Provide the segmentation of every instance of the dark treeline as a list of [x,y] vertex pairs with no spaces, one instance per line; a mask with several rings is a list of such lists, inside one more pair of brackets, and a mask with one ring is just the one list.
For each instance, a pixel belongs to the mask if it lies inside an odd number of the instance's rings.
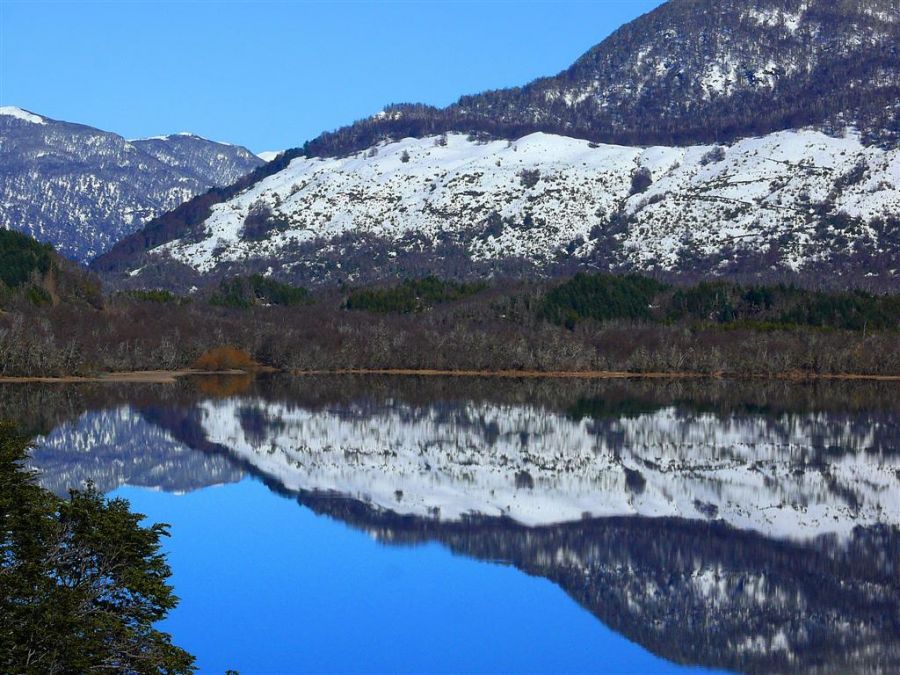
[[42,244],[27,236],[14,231],[0,229],[0,289],[14,289],[28,282],[35,274],[42,276],[48,273],[53,263],[53,249],[48,245]]
[[425,310],[439,304],[463,299],[474,295],[487,288],[486,283],[461,283],[442,280],[432,276],[419,280],[408,280],[398,285],[390,287],[355,289],[350,292],[344,304],[346,309],[367,311],[381,313],[408,313]]
[[103,303],[100,283],[71,262],[56,254],[50,244],[42,244],[27,235],[15,231],[0,229],[0,313],[4,306],[25,299],[27,305],[41,306],[57,304],[61,301],[83,303],[98,308]]
[[[210,303],[221,306],[242,309],[257,305],[269,305],[292,306],[306,302],[309,298],[309,293],[306,289],[279,282],[264,276],[256,274],[248,277],[236,277],[222,280],[218,288],[209,298]],[[165,301],[182,300],[173,295]]]
[[676,287],[637,275],[621,276],[580,274],[549,291],[543,297],[541,315],[556,323],[572,328],[579,321],[621,319],[660,322],[703,322],[729,328],[740,326],[768,330],[808,327],[854,331],[877,330],[897,331],[900,327],[900,295],[875,295],[860,291],[838,293],[813,291],[788,285],[741,285],[724,281],[699,283],[689,287]]
[[35,304],[25,284],[8,296],[0,321],[0,376],[87,374],[99,372],[193,367],[211,349],[227,347],[243,362],[290,370],[401,369],[672,372],[683,371],[744,375],[861,373],[883,375],[900,373],[900,301],[897,296],[815,292],[787,286],[744,286],[728,283],[703,283],[682,288],[639,276],[580,275],[563,282],[449,283],[433,277],[386,286],[308,291],[262,277],[238,277],[186,299],[161,290],[117,294],[100,299],[78,292]]

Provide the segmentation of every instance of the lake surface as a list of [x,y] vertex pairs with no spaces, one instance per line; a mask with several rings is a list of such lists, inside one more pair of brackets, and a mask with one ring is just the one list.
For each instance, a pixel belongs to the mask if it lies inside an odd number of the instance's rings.
[[523,673],[755,671],[896,671],[900,667],[900,386],[888,383],[591,382],[587,381],[351,377],[206,378],[169,385],[0,385],[0,417],[16,420],[37,439],[31,462],[44,486],[60,494],[91,480],[104,492],[125,497],[150,520],[173,525],[166,544],[180,605],[161,627],[195,655],[203,672],[432,672]]

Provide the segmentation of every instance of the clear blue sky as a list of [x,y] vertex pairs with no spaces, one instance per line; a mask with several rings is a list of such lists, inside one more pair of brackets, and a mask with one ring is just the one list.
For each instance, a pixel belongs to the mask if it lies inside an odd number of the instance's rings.
[[661,4],[661,0],[525,1],[344,1],[320,2],[277,0],[254,2],[213,1],[148,1],[0,0],[0,105],[16,105],[53,118],[84,123],[133,138],[188,130],[209,138],[243,144],[255,151],[291,148],[320,133],[376,112],[389,102],[421,102],[445,106],[463,94],[526,83],[535,77],[557,73],[619,26]]

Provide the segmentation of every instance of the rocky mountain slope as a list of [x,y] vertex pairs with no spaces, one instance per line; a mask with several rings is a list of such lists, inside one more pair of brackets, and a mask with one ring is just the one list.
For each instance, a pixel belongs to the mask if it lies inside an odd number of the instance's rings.
[[261,272],[302,283],[369,282],[390,277],[436,273],[451,277],[564,273],[579,269],[656,272],[664,275],[699,276],[724,275],[897,289],[900,162],[897,145],[900,98],[900,11],[892,0],[837,2],[818,0],[672,0],[614,33],[563,73],[518,88],[465,97],[445,110],[416,105],[392,106],[372,118],[314,139],[228,191],[199,199],[159,219],[97,261],[95,268],[117,285],[187,287],[227,274]]
[[87,261],[127,235],[139,229],[154,217],[215,186],[230,184],[263,162],[245,148],[210,141],[188,134],[130,141],[115,134],[82,125],[54,120],[13,107],[0,107],[0,227],[22,231],[41,241],[53,244],[62,255],[81,261]]

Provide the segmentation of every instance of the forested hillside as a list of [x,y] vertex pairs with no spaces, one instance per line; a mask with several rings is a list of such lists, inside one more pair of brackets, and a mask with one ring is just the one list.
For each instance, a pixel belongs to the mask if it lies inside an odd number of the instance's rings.
[[850,124],[861,130],[869,142],[895,147],[900,137],[900,122],[897,115],[900,98],[900,10],[894,0],[670,0],[654,11],[624,26],[561,73],[519,87],[466,96],[445,109],[405,104],[389,106],[382,114],[317,138],[306,146],[307,154],[328,155],[364,149],[386,138],[420,137],[448,131],[484,133],[491,137],[516,138],[537,131],[625,145],[675,145],[726,142],[742,137],[810,126],[839,130]]
[[70,305],[86,304],[95,307],[102,307],[102,297],[99,282],[74,264],[58,256],[50,245],[42,244],[21,233],[0,229],[0,312],[5,307],[29,310],[32,306],[56,305],[63,303]]

